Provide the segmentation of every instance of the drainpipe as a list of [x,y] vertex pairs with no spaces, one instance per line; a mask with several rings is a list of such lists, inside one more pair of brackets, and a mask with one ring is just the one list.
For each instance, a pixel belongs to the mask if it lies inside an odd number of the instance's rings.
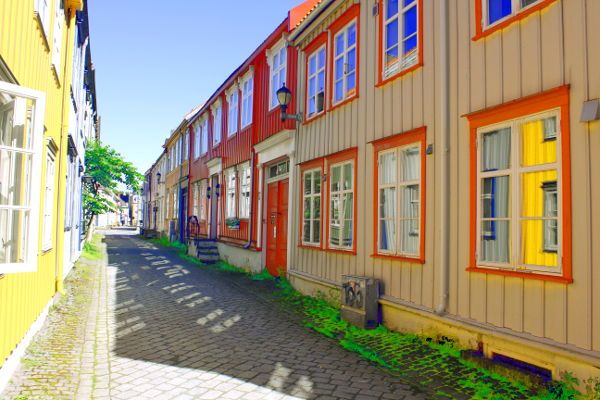
[[440,47],[440,71],[441,75],[440,96],[440,118],[441,140],[441,151],[440,174],[441,181],[440,190],[440,247],[440,278],[439,303],[434,311],[440,315],[446,313],[448,305],[449,295],[449,191],[449,181],[450,177],[449,172],[450,165],[449,160],[449,141],[450,123],[449,100],[449,23],[448,0],[443,0],[439,2],[440,6],[440,35],[439,39]]
[[253,210],[254,204],[255,179],[254,175],[255,167],[255,162],[256,156],[254,147],[252,147],[251,154],[252,159],[251,160],[251,175],[250,208],[249,212],[250,214],[249,223],[248,242],[244,245],[243,249],[248,249],[251,247],[252,239],[252,232],[254,225],[253,223],[254,219],[254,214]]

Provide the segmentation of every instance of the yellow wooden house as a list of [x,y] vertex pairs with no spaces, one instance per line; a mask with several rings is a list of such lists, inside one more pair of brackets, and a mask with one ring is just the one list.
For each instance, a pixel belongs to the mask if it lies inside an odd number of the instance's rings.
[[72,57],[74,38],[75,13],[83,6],[83,0],[3,0],[0,4],[0,392],[7,381],[32,336],[41,326],[50,306],[62,288],[62,273],[67,145]]

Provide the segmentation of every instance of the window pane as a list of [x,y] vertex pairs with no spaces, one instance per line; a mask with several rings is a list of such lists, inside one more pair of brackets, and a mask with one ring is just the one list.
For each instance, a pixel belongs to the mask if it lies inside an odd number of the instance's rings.
[[353,165],[352,163],[348,163],[343,166],[344,170],[344,178],[343,189],[346,190],[351,190],[353,186]]
[[321,175],[320,171],[316,171],[312,174],[314,174],[314,178],[313,176],[315,186],[314,193],[320,193],[321,191]]
[[304,176],[304,193],[307,194],[311,194],[312,192],[312,173],[305,173]]
[[343,83],[343,79],[338,81],[335,84],[335,92],[334,101],[337,102],[338,102],[344,99]]
[[526,7],[539,1],[540,0],[521,0],[521,7]]
[[321,215],[321,201],[320,197],[316,197],[314,198],[313,199],[313,219],[319,219]]
[[345,46],[344,34],[342,33],[337,36],[335,40],[335,55],[337,56],[341,55],[344,52]]
[[311,199],[309,198],[305,198],[304,203],[304,208],[303,212],[304,216],[304,219],[311,219],[312,217],[311,203]]
[[27,150],[31,150],[33,145],[32,134],[33,122],[31,118],[33,114],[33,104],[32,100],[13,96],[3,93],[0,96],[0,145],[10,147],[14,147]]
[[404,12],[403,20],[404,24],[403,29],[403,38],[406,38],[417,32],[417,7],[415,6]]
[[347,73],[349,73],[355,71],[356,67],[356,49],[353,49],[348,52],[347,59],[347,69],[346,67]]
[[394,219],[396,215],[396,188],[386,188],[380,190],[380,197],[379,201],[380,213],[379,217],[382,219],[386,219],[390,218]]
[[552,129],[551,122],[547,122],[543,119],[526,123],[521,126],[522,150],[522,166],[530,166],[557,162],[557,141],[546,139],[546,127]]
[[318,64],[317,62],[318,69],[321,69],[325,67],[325,54],[326,56],[325,48],[322,48],[318,53]]
[[341,80],[341,79],[344,75],[345,71],[344,64],[344,59],[345,58],[341,57],[335,60],[335,81]]
[[398,13],[398,0],[389,0],[387,1],[386,14],[386,19],[390,18]]
[[420,151],[418,147],[412,147],[401,151],[402,155],[402,181],[412,181],[420,179]]
[[348,27],[347,36],[348,47],[350,47],[356,43],[356,24],[354,23]]
[[506,176],[485,178],[482,183],[482,218],[507,218],[511,216],[510,209],[510,203],[509,199],[510,193],[510,177]]
[[396,19],[387,24],[386,27],[386,49],[390,49],[398,44],[398,20]]
[[392,184],[396,183],[396,169],[397,171],[396,162],[396,152],[391,152],[380,155],[379,160],[379,172],[378,170],[379,178],[379,183],[382,185]]
[[344,195],[344,203],[343,207],[344,211],[344,223],[343,242],[342,246],[351,247],[353,242],[353,193],[348,193]]
[[511,4],[512,0],[488,0],[488,15],[489,25],[511,14],[512,12],[512,6]]
[[401,239],[401,247],[400,249],[402,253],[411,254],[419,254],[419,239],[418,224],[418,220],[401,220],[401,230],[402,234]]
[[17,210],[10,210],[0,209],[0,263],[23,263],[27,261],[26,246],[26,238],[28,237],[29,221],[29,211]]
[[353,73],[348,74],[346,78],[346,85],[347,93],[350,95],[352,93],[356,86],[356,77],[355,72],[351,72]]
[[337,192],[341,190],[341,166],[336,166],[331,169],[331,176],[332,174],[331,183],[331,191],[333,192]]
[[405,55],[411,52],[417,48],[417,37],[418,36],[414,35],[408,39],[404,41],[403,46],[403,51]]
[[483,144],[481,154],[482,159],[481,162],[483,172],[502,170],[510,168],[511,164],[510,150],[511,148],[511,132],[509,127],[495,131],[489,132],[483,134]]
[[396,235],[396,231],[395,224],[394,220],[380,220],[379,245],[379,249],[384,251],[395,252]]
[[320,221],[318,220],[312,222],[313,228],[313,233],[312,231],[313,237],[312,243],[316,243],[320,242]]
[[[559,263],[558,253],[556,251],[557,247],[554,249],[545,249],[544,243],[545,235],[544,229],[545,227],[544,221],[540,219],[541,220],[529,220],[521,222],[522,247],[521,252],[523,256],[522,262],[527,265],[533,266],[552,267],[558,267]],[[555,235],[554,231],[551,235]]]
[[483,221],[481,226],[482,232],[480,261],[486,262],[503,263],[508,263],[510,260],[510,223],[507,221]]
[[522,184],[521,195],[522,197],[521,204],[522,217],[544,217],[545,184],[546,185],[551,182],[557,182],[557,170],[549,170],[547,171],[543,171],[524,173],[521,176]]
[[20,153],[4,150],[0,150],[0,206],[4,205],[15,206],[30,206],[30,189],[31,181],[32,155]]
[[306,242],[311,242],[310,234],[311,222],[310,220],[304,220],[303,227],[303,241]]
[[309,58],[309,75],[313,75],[316,71],[316,55],[314,55]]

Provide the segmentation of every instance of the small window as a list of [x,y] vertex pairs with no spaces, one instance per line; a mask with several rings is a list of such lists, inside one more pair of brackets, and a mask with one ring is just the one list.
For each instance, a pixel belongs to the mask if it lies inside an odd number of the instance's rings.
[[222,109],[221,105],[218,105],[213,111],[213,144],[216,145],[220,143],[221,141],[221,137],[222,115]]
[[253,103],[253,78],[249,77],[242,85],[242,120],[241,127],[244,128],[252,123]]
[[240,205],[239,218],[250,218],[250,211],[251,182],[251,168],[249,164],[245,164],[239,169],[240,179],[240,195],[239,199]]
[[308,57],[308,85],[307,108],[307,112],[308,118],[324,112],[325,106],[326,68],[326,47],[324,45]]
[[232,136],[236,134],[238,130],[238,125],[239,103],[239,94],[237,89],[233,89],[235,90],[229,95],[228,102],[229,109],[228,120],[228,136]]
[[279,176],[285,175],[289,173],[289,160],[282,162],[275,164],[269,167],[269,178],[275,178]]
[[357,66],[357,24],[355,20],[335,36],[334,41],[334,103],[338,103],[356,94]]
[[321,240],[320,236],[321,234],[321,169],[315,169],[303,173],[303,199],[302,212],[303,216],[302,235],[302,243],[308,245],[319,245]]

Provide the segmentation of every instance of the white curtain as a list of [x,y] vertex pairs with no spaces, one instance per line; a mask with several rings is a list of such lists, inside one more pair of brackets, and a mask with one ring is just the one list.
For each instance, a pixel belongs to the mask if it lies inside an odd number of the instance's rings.
[[[380,189],[379,201],[380,216],[379,248],[384,251],[395,252],[396,236],[396,187],[387,187]],[[397,179],[396,174],[397,170],[396,157],[396,151],[383,154],[379,156],[379,169],[378,173],[380,186],[387,185],[396,185]]]

